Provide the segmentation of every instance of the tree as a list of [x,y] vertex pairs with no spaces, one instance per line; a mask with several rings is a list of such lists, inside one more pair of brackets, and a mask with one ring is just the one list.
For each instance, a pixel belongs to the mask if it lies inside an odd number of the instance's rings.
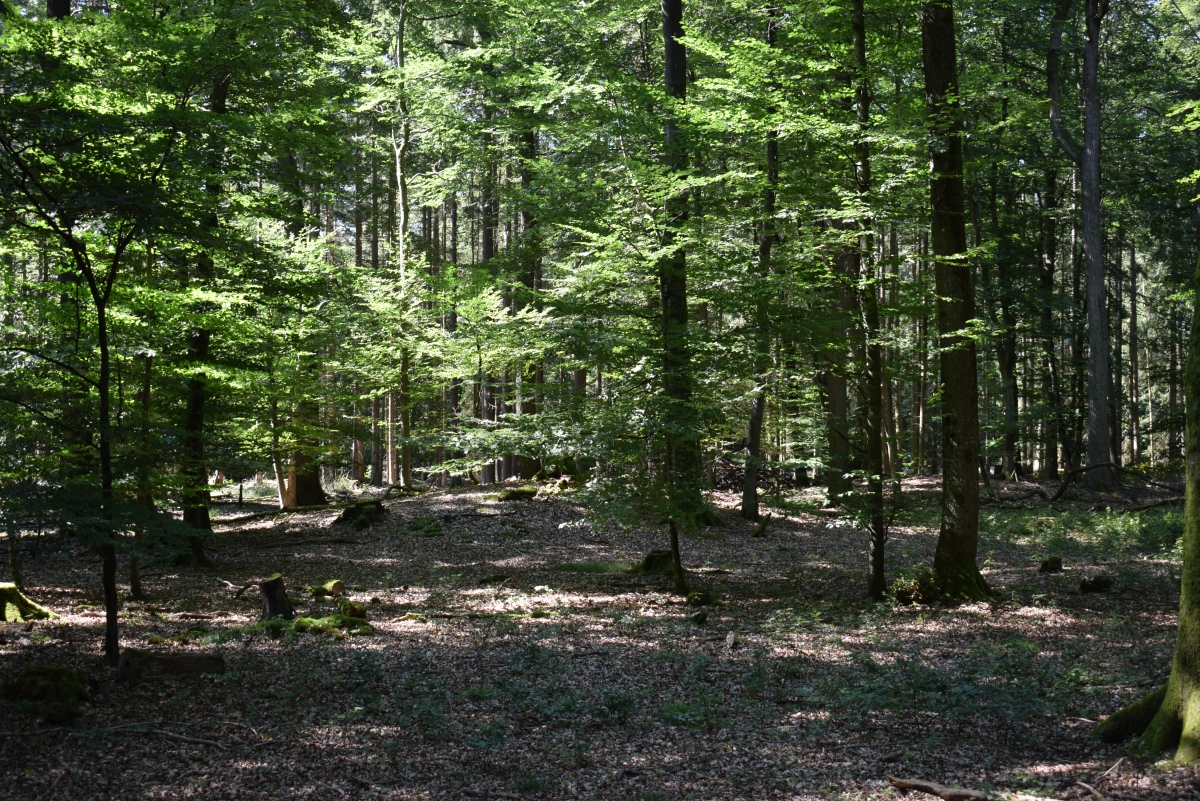
[[943,417],[942,445],[944,465],[941,528],[933,567],[938,590],[948,597],[978,599],[992,594],[976,565],[979,503],[978,389],[975,341],[970,329],[976,314],[971,272],[965,258],[967,250],[964,210],[962,124],[959,112],[954,12],[952,0],[937,0],[922,4],[923,64],[931,146],[931,249],[935,262]]

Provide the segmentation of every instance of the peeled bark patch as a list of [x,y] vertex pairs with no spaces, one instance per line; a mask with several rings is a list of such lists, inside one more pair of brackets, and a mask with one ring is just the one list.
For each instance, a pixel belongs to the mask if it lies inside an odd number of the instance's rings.
[[56,618],[56,614],[34,602],[24,595],[14,583],[0,583],[0,607],[3,607],[4,616],[3,620],[7,623],[20,623],[32,620]]

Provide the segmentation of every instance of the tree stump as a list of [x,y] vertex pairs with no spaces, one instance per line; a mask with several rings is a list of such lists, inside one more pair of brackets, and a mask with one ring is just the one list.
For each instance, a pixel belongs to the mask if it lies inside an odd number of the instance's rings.
[[261,620],[269,620],[276,617],[280,617],[286,620],[292,620],[295,615],[293,608],[287,596],[281,574],[277,573],[258,584],[262,599],[263,608]]
[[0,609],[3,613],[3,623],[20,623],[37,619],[45,619],[57,617],[54,613],[27,598],[14,583],[0,583]]
[[226,671],[222,655],[210,653],[198,654],[185,653],[179,654],[157,653],[133,648],[124,648],[119,659],[117,677],[118,681],[134,684],[142,680],[171,676],[185,678],[193,678],[206,674],[222,674]]
[[385,514],[386,510],[380,499],[359,500],[344,509],[334,523],[343,523],[352,524],[357,528],[365,528]]

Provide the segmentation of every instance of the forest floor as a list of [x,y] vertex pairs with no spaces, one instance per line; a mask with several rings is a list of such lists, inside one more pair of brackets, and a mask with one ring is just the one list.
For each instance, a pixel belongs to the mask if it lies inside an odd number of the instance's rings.
[[[1095,721],[1156,686],[1169,670],[1178,595],[1179,510],[1162,509],[1137,515],[1093,511],[1096,498],[985,507],[979,560],[998,600],[950,608],[865,602],[866,535],[854,526],[792,498],[759,536],[731,510],[736,499],[717,495],[726,523],[683,542],[691,584],[717,596],[703,624],[671,589],[670,577],[630,570],[651,549],[665,547],[663,531],[592,525],[567,494],[503,503],[479,488],[388,500],[388,514],[364,530],[334,523],[337,510],[280,515],[217,525],[211,570],[147,566],[144,580],[151,600],[123,604],[122,645],[165,651],[222,653],[226,674],[120,685],[100,654],[103,626],[98,561],[76,548],[44,547],[24,564],[27,593],[62,616],[0,639],[0,682],[11,681],[28,665],[58,663],[78,668],[89,677],[91,696],[73,725],[55,726],[15,703],[0,704],[0,799],[575,799],[885,799],[888,775],[1062,799],[1105,798],[1133,801],[1200,798],[1200,772],[1156,765],[1123,746],[1102,746],[1092,735]],[[337,577],[367,606],[375,633],[345,637],[292,633],[273,639],[258,627],[258,594],[235,589],[280,571],[300,612],[327,615],[334,603],[308,598],[301,587]],[[909,480],[888,544],[891,575],[902,577],[931,562],[937,531],[936,485]],[[1116,579],[1110,592],[1081,595],[1080,579],[1103,572]],[[1064,572],[1041,575],[1038,563],[1049,554],[1063,557]]]

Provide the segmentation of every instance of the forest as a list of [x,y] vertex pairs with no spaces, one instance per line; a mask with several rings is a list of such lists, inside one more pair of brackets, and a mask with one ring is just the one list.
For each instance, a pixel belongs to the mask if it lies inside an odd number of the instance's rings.
[[0,635],[0,798],[758,799],[1164,801],[1200,794],[1200,0],[659,0],[0,0],[0,518],[4,537]]

